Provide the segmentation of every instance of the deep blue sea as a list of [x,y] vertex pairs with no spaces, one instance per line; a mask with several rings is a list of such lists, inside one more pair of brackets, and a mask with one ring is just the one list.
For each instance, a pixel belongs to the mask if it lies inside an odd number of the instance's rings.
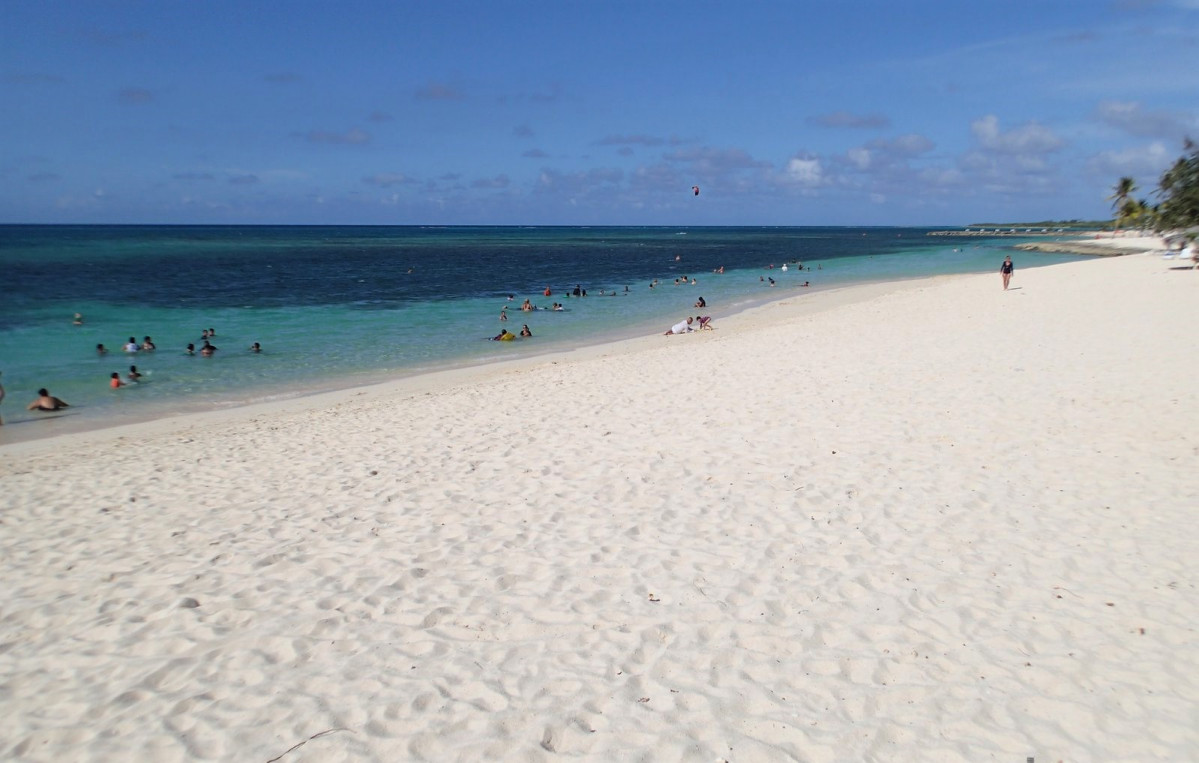
[[[580,345],[661,331],[689,314],[721,317],[765,301],[858,282],[895,280],[941,274],[996,271],[1007,249],[1021,239],[932,237],[918,228],[424,227],[21,226],[0,226],[0,382],[6,389],[0,442],[279,398],[455,366],[535,354],[565,352]],[[24,410],[41,386],[73,406],[61,414],[36,415]],[[1016,252],[1017,269],[1079,259],[1073,256]],[[200,347],[203,329],[216,329],[214,357],[187,356],[187,343]],[[143,374],[141,383],[111,390],[110,374],[126,376],[132,364]],[[487,341],[502,328],[517,332],[526,323],[534,337],[512,342]],[[157,350],[125,354],[124,343],[151,336]],[[540,309],[561,301],[565,311],[519,311],[526,298]],[[708,308],[692,307],[702,295]],[[260,355],[247,350],[259,341]],[[587,297],[572,296],[577,285]]]

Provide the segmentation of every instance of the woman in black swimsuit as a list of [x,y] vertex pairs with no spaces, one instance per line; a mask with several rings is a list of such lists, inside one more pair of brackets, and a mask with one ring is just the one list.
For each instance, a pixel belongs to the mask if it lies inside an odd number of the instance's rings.
[[1008,289],[1009,283],[1014,270],[1014,266],[1009,255],[1007,256],[1001,266],[1000,272],[1002,277],[1004,291]]

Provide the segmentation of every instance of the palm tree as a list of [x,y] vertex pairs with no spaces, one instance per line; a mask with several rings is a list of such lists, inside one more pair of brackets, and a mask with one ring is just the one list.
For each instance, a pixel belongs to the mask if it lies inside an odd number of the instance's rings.
[[1130,197],[1123,201],[1117,211],[1115,222],[1117,228],[1131,227],[1131,223],[1135,221],[1141,214],[1141,203]]
[[1114,194],[1107,198],[1113,202],[1113,208],[1117,213],[1122,214],[1124,208],[1131,199],[1132,195],[1137,189],[1134,179],[1130,177],[1122,177],[1114,188]]

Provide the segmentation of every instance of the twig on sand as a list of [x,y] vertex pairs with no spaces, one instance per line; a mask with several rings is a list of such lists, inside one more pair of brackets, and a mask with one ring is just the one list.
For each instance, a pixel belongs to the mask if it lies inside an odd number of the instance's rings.
[[315,734],[296,744],[278,756],[270,759],[265,763],[275,763],[291,752],[306,744],[309,741],[339,731],[348,731],[354,733],[352,730],[345,728],[331,728]]

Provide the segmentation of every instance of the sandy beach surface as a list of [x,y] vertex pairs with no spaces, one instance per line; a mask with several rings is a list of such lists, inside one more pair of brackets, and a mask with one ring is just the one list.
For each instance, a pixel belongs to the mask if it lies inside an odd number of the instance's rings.
[[720,321],[714,332],[647,337],[559,356],[465,370],[289,402],[0,447],[0,759],[27,761],[557,761],[1174,761],[1199,759],[1199,535],[1199,274],[1151,253],[1024,270],[1004,292],[998,273],[859,287],[798,296]]

